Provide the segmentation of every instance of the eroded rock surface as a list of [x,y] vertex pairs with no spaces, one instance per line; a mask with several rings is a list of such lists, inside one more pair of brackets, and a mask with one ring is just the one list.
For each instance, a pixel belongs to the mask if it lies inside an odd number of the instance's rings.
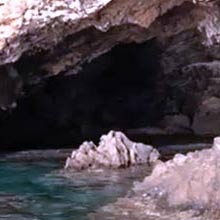
[[184,0],[178,1],[170,0],[165,3],[163,1],[159,0],[151,2],[143,0],[138,3],[127,0],[118,1],[108,0],[67,1],[69,0],[63,1],[58,0],[49,2],[44,0],[34,1],[20,0],[15,2],[10,0],[9,0],[1,3],[0,8],[1,15],[0,20],[0,37],[1,63],[10,62],[14,62],[20,57],[23,52],[30,50],[30,46],[34,45],[35,49],[47,49],[54,46],[66,36],[72,34],[89,27],[94,27],[101,31],[107,31],[110,27],[128,23],[133,24],[137,24],[140,26],[147,27],[159,16],[163,14],[168,10],[174,7],[182,4]]
[[167,199],[169,206],[181,206],[199,208],[199,209],[204,208],[211,209],[219,207],[220,201],[219,187],[220,179],[219,171],[220,165],[219,159],[220,153],[220,137],[214,139],[213,148],[189,153],[186,155],[178,154],[171,160],[164,163],[158,164],[153,170],[152,174],[148,177],[147,176],[142,183],[136,184],[135,189],[136,192],[140,192],[160,199]]
[[135,181],[133,191],[128,193],[126,197],[118,199],[115,203],[109,204],[98,209],[97,212],[90,215],[90,219],[111,219],[115,220],[122,219],[133,219],[142,220],[146,219],[161,220],[177,219],[186,220],[216,220],[220,218],[219,206],[220,202],[219,186],[220,180],[219,170],[220,166],[219,158],[220,154],[220,137],[216,137],[214,141],[212,148],[199,151],[191,152],[185,155],[181,154],[176,154],[174,158],[166,162],[160,162],[154,167],[152,172],[149,176],[145,177],[144,181],[137,183]]
[[[167,71],[181,65],[185,62],[196,60],[195,51],[196,48],[192,49],[193,54],[184,58],[179,56],[178,60],[170,59],[169,51],[182,46],[178,43],[171,48],[169,44],[167,46],[167,38],[174,36],[189,30],[196,34],[201,35],[201,40],[207,42],[211,45],[218,40],[219,29],[213,22],[218,18],[219,14],[214,3],[210,4],[205,1],[202,7],[201,4],[193,4],[193,1],[181,0],[171,0],[164,2],[160,0],[148,1],[142,0],[137,3],[130,0],[119,0],[121,1],[107,0],[62,1],[58,0],[49,2],[44,0],[33,1],[23,0],[16,1],[16,5],[13,0],[8,0],[1,3],[0,8],[1,15],[0,20],[0,64],[16,62],[22,55],[39,54],[43,57],[43,67],[50,74],[58,74],[64,71],[68,71],[74,67],[74,72],[78,72],[78,68],[83,62],[91,60],[107,51],[120,42],[142,42],[155,37],[160,38],[164,46],[168,48],[167,55],[162,62],[166,65],[169,58],[169,66]],[[188,50],[187,45],[184,49]],[[193,40],[190,44],[194,44]]]
[[98,147],[92,142],[85,142],[80,146],[78,150],[73,150],[71,157],[67,158],[66,165],[65,163],[65,168],[74,169],[78,169],[80,170],[90,168],[97,168],[101,167],[108,168],[124,168],[135,165],[143,164],[147,164],[149,165],[157,161],[159,155],[158,151],[151,146],[140,143],[136,143],[129,140],[124,134],[120,132],[110,131],[107,135],[103,135],[100,139],[100,142]]
[[[144,128],[144,134],[189,134],[189,133],[217,135],[218,131],[218,113],[213,113],[211,108],[207,107],[208,100],[213,97],[218,100],[218,66],[220,50],[220,31],[219,27],[220,15],[219,1],[170,0],[166,1],[158,0],[151,1],[143,0],[136,2],[132,0],[89,0],[79,1],[60,0],[52,1],[40,0],[36,1],[24,0],[13,1],[7,0],[0,3],[0,66],[13,63],[23,81],[25,95],[18,102],[19,107],[10,114],[0,111],[0,138],[3,145],[39,145],[70,144],[71,139],[77,140],[77,144],[86,138],[96,137],[109,130],[117,129],[125,131],[131,129]],[[125,44],[137,46],[128,60],[123,59],[116,62],[116,72],[112,65],[111,60],[104,58],[116,48]],[[119,50],[109,57],[119,57],[126,58],[126,48],[124,53]],[[204,112],[209,112],[211,116],[204,116]],[[213,120],[217,123],[210,129]],[[138,79],[139,71],[143,77]],[[2,94],[7,98],[10,94]],[[113,92],[112,87],[118,87]]]

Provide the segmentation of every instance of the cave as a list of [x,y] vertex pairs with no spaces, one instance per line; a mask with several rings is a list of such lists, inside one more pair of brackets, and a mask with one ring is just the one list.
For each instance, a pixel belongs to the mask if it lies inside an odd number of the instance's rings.
[[[31,88],[25,88],[25,95],[19,99],[17,108],[9,111],[1,111],[0,141],[2,146],[12,150],[14,146],[23,148],[52,147],[77,145],[84,140],[97,140],[100,135],[112,129],[126,131],[130,129],[155,126],[162,119],[164,112],[163,113],[164,98],[162,94],[162,85],[160,81],[161,74],[160,67],[159,58],[161,51],[156,38],[142,43],[118,44],[106,53],[92,60],[83,64],[80,71],[76,74],[71,74],[70,71],[52,77],[46,78],[42,82],[31,85]],[[40,56],[38,57],[24,57],[16,63],[16,69],[24,74],[32,68],[37,68],[38,62],[40,62]]]
[[[2,150],[17,150],[35,148],[45,148],[76,147],[85,140],[90,140],[97,142],[101,135],[111,130],[118,130],[123,132],[131,139],[148,143],[154,146],[176,143],[188,143],[200,141],[209,142],[211,138],[219,133],[220,126],[219,69],[220,64],[217,59],[219,47],[207,47],[196,24],[201,18],[196,16],[200,9],[188,2],[187,2],[158,17],[149,28],[133,23],[113,25],[105,30],[100,29],[96,26],[89,26],[75,32],[61,35],[62,39],[49,42],[45,45],[37,44],[26,51],[24,50],[15,60],[0,66],[1,77],[7,76],[7,71],[2,71],[12,65],[17,71],[23,83],[22,92],[17,98],[14,93],[14,85],[5,89],[4,83],[0,83],[0,141]],[[11,107],[15,104],[11,101],[17,101],[17,107],[5,111],[4,102],[9,102]],[[27,34],[26,38],[22,38],[26,42],[32,41],[32,35]],[[187,27],[184,31],[181,26]],[[165,23],[171,24],[166,27]],[[62,26],[64,32],[66,27]]]
[[[31,53],[25,53],[13,64],[23,83],[22,95],[15,97],[13,87],[5,90],[4,83],[0,84],[1,93],[0,100],[0,141],[2,150],[10,151],[34,148],[59,148],[76,147],[85,140],[91,140],[97,143],[100,136],[112,130],[121,131],[134,140],[150,143],[154,146],[167,145],[174,143],[190,143],[200,141],[209,142],[219,129],[219,112],[215,110],[219,102],[219,89],[218,82],[210,79],[217,77],[216,72],[219,68],[218,62],[213,62],[211,57],[204,52],[204,46],[198,43],[198,33],[186,32],[180,33],[173,37],[166,39],[166,44],[158,36],[146,40],[146,30],[133,25],[126,25],[113,28],[105,33],[100,32],[93,28],[86,29],[76,34],[68,36],[49,51],[43,50]],[[6,110],[1,105],[8,100],[17,102],[17,107]],[[127,40],[119,40],[118,37],[126,35],[127,31],[130,35]],[[3,78],[5,73],[0,69]],[[185,56],[190,52],[193,55]],[[80,59],[76,56],[81,53]],[[184,44],[178,45],[183,40]]]
[[[16,93],[18,82],[17,78],[8,86],[0,82],[0,137],[1,149],[14,150],[34,148],[76,147],[85,140],[92,140],[96,142],[101,135],[111,130],[120,130],[133,140],[145,142],[157,146],[161,144],[195,142],[190,140],[205,142],[214,136],[219,134],[220,122],[219,71],[220,67],[219,56],[219,39],[218,28],[212,23],[219,18],[218,5],[214,3],[196,4],[186,1],[163,4],[159,1],[152,7],[150,2],[142,1],[137,5],[132,1],[127,0],[122,3],[113,2],[105,7],[101,1],[101,6],[94,5],[94,11],[86,18],[78,17],[75,21],[78,11],[69,10],[67,16],[57,13],[58,20],[49,19],[48,25],[43,26],[41,16],[44,12],[40,13],[35,27],[29,17],[25,17],[31,26],[15,26],[19,31],[15,35],[15,39],[9,32],[10,38],[4,41],[8,28],[15,25],[5,22],[3,41],[0,45],[2,49],[0,63],[1,82],[8,78],[8,69],[12,66],[18,73],[23,88],[17,97]],[[84,8],[91,7],[83,1]],[[81,11],[81,6],[77,5],[77,10]],[[136,10],[126,11],[127,7]],[[216,13],[209,13],[212,9]],[[10,6],[5,4],[5,9]]]
[[220,121],[220,0],[156,0],[152,1],[142,0],[76,0],[32,1],[28,0],[8,1],[0,1],[0,186],[0,219],[41,219],[101,219],[152,219],[208,219],[213,220],[220,219],[219,205],[220,201],[219,187]]

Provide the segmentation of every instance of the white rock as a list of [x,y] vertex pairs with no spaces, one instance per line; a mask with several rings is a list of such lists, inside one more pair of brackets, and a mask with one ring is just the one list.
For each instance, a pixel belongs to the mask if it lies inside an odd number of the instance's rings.
[[118,168],[122,167],[124,168],[128,167],[132,165],[145,164],[151,164],[157,161],[159,156],[159,152],[151,146],[140,143],[135,143],[128,139],[124,134],[120,132],[111,131],[106,135],[101,136],[99,145],[100,146],[96,147],[93,142],[85,142],[80,146],[78,150],[73,150],[71,158],[68,158],[66,162],[65,167],[66,168],[84,169],[92,167],[99,168],[97,167]]

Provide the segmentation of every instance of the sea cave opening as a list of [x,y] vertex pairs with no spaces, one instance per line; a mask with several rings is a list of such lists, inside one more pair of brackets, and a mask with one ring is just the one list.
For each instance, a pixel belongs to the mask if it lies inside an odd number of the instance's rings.
[[[173,113],[172,107],[169,106],[171,102],[166,103],[170,96],[161,70],[160,63],[161,50],[156,38],[142,43],[119,44],[114,47],[108,52],[92,60],[83,64],[81,70],[76,74],[61,74],[49,78],[31,87],[23,98],[19,99],[17,108],[9,112],[0,111],[0,138],[1,146],[5,146],[7,150],[14,150],[28,148],[38,148],[75,147],[85,140],[90,140],[97,141],[100,136],[110,130],[120,130],[135,138],[135,132],[142,130],[149,134],[165,134],[158,127],[163,127],[163,119],[166,114]],[[24,72],[32,68],[37,68],[40,57],[33,57],[18,62],[16,66],[19,72]],[[177,118],[182,124],[181,119],[186,124],[183,118]],[[168,125],[170,120],[168,117]]]

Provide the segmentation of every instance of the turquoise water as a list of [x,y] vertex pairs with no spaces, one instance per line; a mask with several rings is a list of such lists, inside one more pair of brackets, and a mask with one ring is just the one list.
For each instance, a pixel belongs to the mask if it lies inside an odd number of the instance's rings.
[[87,214],[93,212],[98,208],[106,204],[106,203],[115,201],[119,197],[125,195],[131,186],[133,181],[143,178],[146,174],[146,169],[137,171],[136,169],[113,171],[104,171],[100,170],[95,172],[71,173],[66,173],[61,170],[63,164],[55,160],[51,161],[18,161],[16,162],[4,160],[0,162],[0,220],[71,220],[82,220],[87,219]]

